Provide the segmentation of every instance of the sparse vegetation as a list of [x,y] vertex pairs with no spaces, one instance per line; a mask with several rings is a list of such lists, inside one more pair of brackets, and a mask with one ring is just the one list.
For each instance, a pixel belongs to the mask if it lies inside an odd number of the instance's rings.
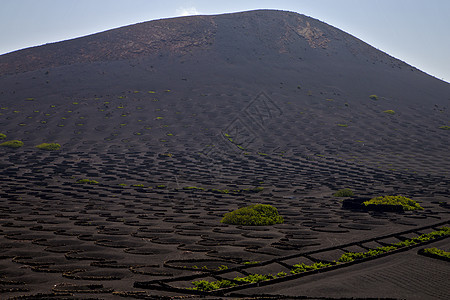
[[1,133],[0,134],[0,140],[6,139],[7,136],[5,134]]
[[407,211],[418,210],[423,210],[423,208],[415,201],[406,197],[402,196],[379,196],[381,197],[376,197],[371,199],[371,200],[363,202],[363,205],[367,206],[372,205],[377,205],[402,206],[403,210]]
[[218,267],[218,270],[227,270],[228,268],[228,266],[224,265],[222,265]]
[[347,188],[343,188],[345,189],[341,189],[334,193],[333,196],[338,197],[349,197],[354,196],[354,194],[352,190]]
[[193,290],[209,291],[236,286],[236,285],[241,284],[247,284],[260,282],[278,278],[279,277],[283,277],[288,275],[284,272],[280,272],[276,275],[268,274],[250,274],[246,276],[242,277],[234,277],[233,281],[229,280],[219,280],[210,282],[206,280],[194,281],[192,282],[194,286]]
[[260,204],[250,205],[251,206],[244,207],[232,212],[226,213],[221,221],[223,223],[237,225],[243,225],[258,226],[278,224],[283,223],[284,221],[283,217],[279,215],[277,209],[270,205]]
[[248,191],[256,193],[261,192],[264,190],[264,187],[254,187],[256,188],[248,189],[243,189],[243,191]]
[[295,274],[302,273],[307,271],[316,270],[327,267],[331,266],[333,264],[327,263],[318,262],[311,265],[307,265],[303,263],[294,265],[290,272],[291,274]]
[[221,265],[216,268],[211,268],[205,265],[201,267],[197,266],[198,265],[194,265],[189,267],[187,266],[183,266],[183,268],[189,269],[187,268],[198,270],[216,271],[221,271],[229,269],[227,268],[229,267],[225,265]]
[[226,189],[211,189],[211,192],[216,193],[226,194],[230,193],[230,190]]
[[395,114],[395,111],[393,110],[386,110],[382,112],[393,115]]
[[450,126],[447,126],[443,125],[445,126],[440,126],[439,129],[448,130],[450,130]]
[[255,283],[272,279],[274,279],[277,277],[271,274],[264,275],[266,274],[250,274],[244,277],[238,277],[234,278],[234,280],[240,283],[248,284],[249,283]]
[[247,261],[242,264],[247,265],[257,264],[261,262],[260,261]]
[[337,124],[337,126],[342,127],[348,127],[348,124]]
[[230,287],[238,285],[237,284],[230,281],[231,280],[224,280],[226,279],[222,280],[214,281],[210,282],[206,280],[193,281],[192,283],[195,287],[191,289],[196,290],[205,291],[209,291]]
[[54,143],[43,143],[41,144],[36,146],[36,148],[43,150],[52,151],[56,150],[60,150],[61,147],[60,144]]
[[256,188],[242,189],[236,189],[232,190],[226,189],[210,189],[209,191],[213,193],[228,194],[238,194],[246,192],[251,193],[258,193],[263,191],[265,189],[262,187],[254,187]]
[[241,150],[245,150],[245,148],[234,140],[233,139],[231,135],[227,133],[222,134],[224,135],[226,139],[237,147]]
[[388,246],[380,247],[370,250],[366,252],[349,252],[345,253],[339,258],[338,262],[349,262],[354,260],[359,259],[375,256],[404,247],[418,244],[424,242],[436,239],[437,238],[445,236],[450,235],[450,227],[444,227],[440,229],[427,234],[424,234],[414,238],[408,239],[404,241],[392,244]]
[[15,148],[19,148],[25,145],[24,144],[22,141],[16,140],[10,140],[12,141],[7,141],[0,144],[0,146],[4,147]]
[[85,184],[98,184],[98,181],[94,180],[86,179],[80,179],[76,181],[78,182],[76,183]]
[[[365,252],[348,252],[343,254],[338,260],[331,263],[319,262],[309,265],[302,263],[293,265],[290,272],[293,275],[306,272],[313,271],[356,260],[380,255],[400,248],[418,244],[445,236],[450,235],[450,227],[444,227],[440,229],[427,234],[425,234],[398,243],[394,243],[390,245],[369,250]],[[242,284],[246,284],[255,283],[287,276],[288,274],[284,272],[280,272],[276,275],[268,274],[252,274],[242,277],[236,277],[231,280],[227,280],[207,281],[208,280],[193,281],[192,283],[195,287],[190,289],[205,291],[211,291],[223,288],[227,288]],[[432,247],[429,251],[447,257],[449,253]],[[253,264],[259,262],[247,262],[243,264]]]
[[380,98],[376,95],[373,94],[368,97],[373,100],[377,100]]
[[341,262],[349,262],[353,261],[357,259],[367,258],[368,257],[375,256],[391,251],[397,249],[397,247],[391,246],[387,246],[383,247],[377,247],[376,249],[372,249],[366,252],[349,252],[345,253],[340,257],[338,261]]
[[429,248],[423,249],[420,253],[424,255],[432,257],[446,260],[450,260],[450,252],[444,251],[444,250],[433,247],[434,248]]

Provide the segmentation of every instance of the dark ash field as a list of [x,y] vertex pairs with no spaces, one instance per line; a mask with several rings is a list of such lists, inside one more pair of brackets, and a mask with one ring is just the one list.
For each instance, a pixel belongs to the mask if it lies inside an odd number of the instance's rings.
[[[214,293],[192,291],[192,281],[229,279],[250,274],[288,274],[295,263],[333,262],[346,252],[359,252],[404,241],[449,225],[450,162],[449,158],[450,86],[325,23],[296,13],[262,10],[234,14],[188,17],[146,22],[77,39],[27,49],[0,56],[0,132],[6,136],[1,142],[20,139],[25,145],[19,148],[0,147],[0,299],[160,299],[201,297],[315,299],[356,298],[441,299],[450,298],[448,261],[418,255],[418,250],[431,246],[450,251],[449,241],[444,238],[359,261],[303,276],[292,276]],[[343,207],[344,198],[332,195],[347,187],[360,199],[386,195],[404,195],[417,201],[425,210],[402,212],[372,211]],[[224,213],[254,203],[272,204],[284,218],[284,223],[271,226],[245,226],[221,224]],[[48,152],[34,147],[42,143],[59,143],[62,149]]]

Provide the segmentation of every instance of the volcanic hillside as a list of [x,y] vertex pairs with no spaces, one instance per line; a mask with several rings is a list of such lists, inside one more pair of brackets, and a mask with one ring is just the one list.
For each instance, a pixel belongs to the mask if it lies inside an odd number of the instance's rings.
[[[371,156],[382,154],[393,158],[398,154],[405,159],[412,156],[414,161],[428,160],[430,153],[445,156],[448,134],[438,127],[448,125],[449,85],[429,76],[337,29],[316,20],[293,13],[277,11],[255,11],[217,16],[200,16],[153,21],[121,28],[73,40],[23,50],[0,56],[2,118],[1,128],[9,137],[22,140],[29,145],[42,142],[59,142],[68,150],[89,142],[90,148],[133,147],[165,152],[174,149],[200,151],[223,133],[233,134],[234,141],[250,151],[293,153],[297,152],[336,156],[342,155]],[[267,103],[259,108],[260,101],[253,102],[262,92]],[[429,161],[422,161],[423,167],[430,167]],[[384,112],[394,110],[394,115]]]
[[[87,291],[113,297],[113,291],[136,295],[136,282],[198,274],[190,268],[172,268],[163,261],[177,260],[178,265],[197,259],[205,263],[238,264],[245,261],[264,261],[341,244],[448,221],[449,169],[450,85],[376,49],[341,30],[309,17],[285,11],[260,10],[213,16],[197,16],[151,21],[62,42],[22,50],[0,56],[0,133],[7,135],[1,142],[20,139],[25,146],[15,149],[0,146],[0,241],[4,246],[0,255],[0,292],[10,296]],[[392,289],[378,289],[387,282],[414,273],[430,285],[404,285],[398,295],[436,296],[436,288],[448,296],[450,285],[431,280],[434,275],[419,273],[427,266],[440,273],[441,265],[431,266],[427,260],[409,252],[404,261],[419,260],[416,270],[402,269],[378,285],[356,285],[333,292],[310,286],[308,296],[397,297]],[[353,212],[342,208],[342,202],[331,195],[340,188],[351,188],[358,196],[370,197],[389,194],[403,194],[421,201],[424,211],[410,214]],[[274,204],[285,218],[285,223],[265,230],[224,225],[219,222],[224,213],[250,203]],[[43,151],[34,147],[42,143],[60,143],[59,151]],[[97,184],[87,186],[76,182],[81,179],[95,180]],[[283,294],[287,287],[264,291]]]

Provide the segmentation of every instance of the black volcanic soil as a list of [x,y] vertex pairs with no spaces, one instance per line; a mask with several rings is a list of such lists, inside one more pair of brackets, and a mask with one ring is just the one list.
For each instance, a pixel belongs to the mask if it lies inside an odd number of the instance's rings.
[[[143,23],[69,41],[27,49],[0,56],[0,132],[26,143],[19,149],[0,148],[0,298],[32,297],[121,299],[124,294],[136,298],[184,295],[179,293],[133,287],[135,283],[202,273],[191,266],[239,266],[248,261],[268,261],[435,224],[449,223],[449,131],[438,128],[449,124],[450,86],[375,49],[340,30],[313,19],[293,13],[274,11],[254,11],[234,14],[180,18]],[[449,298],[447,262],[417,255],[417,248],[369,262],[281,283],[239,291],[241,297],[254,295],[325,297]],[[371,212],[342,209],[342,200],[331,195],[340,188],[350,188],[360,197],[399,194],[414,198],[426,209],[417,213]],[[219,223],[224,213],[251,203],[273,204],[285,218],[285,224],[265,227],[243,227]],[[33,146],[45,142],[61,143],[60,151],[40,151]],[[333,261],[340,251],[319,251],[315,259]],[[269,264],[258,273],[282,272],[282,265]],[[78,179],[95,179],[99,184],[77,184]],[[449,251],[447,239],[433,244]],[[263,191],[253,192],[254,187],[263,187]],[[189,287],[189,279],[179,285]]]

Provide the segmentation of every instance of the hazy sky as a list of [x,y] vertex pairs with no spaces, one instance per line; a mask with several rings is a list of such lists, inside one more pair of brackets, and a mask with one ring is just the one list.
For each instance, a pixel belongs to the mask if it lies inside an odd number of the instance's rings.
[[450,82],[450,0],[247,0],[223,0],[219,1],[209,0],[39,0],[0,0],[0,54],[24,48],[78,37],[122,26],[150,20],[194,14],[216,14],[257,9],[276,9],[293,11],[313,17],[345,31],[359,38],[377,48],[418,68],[436,77]]

